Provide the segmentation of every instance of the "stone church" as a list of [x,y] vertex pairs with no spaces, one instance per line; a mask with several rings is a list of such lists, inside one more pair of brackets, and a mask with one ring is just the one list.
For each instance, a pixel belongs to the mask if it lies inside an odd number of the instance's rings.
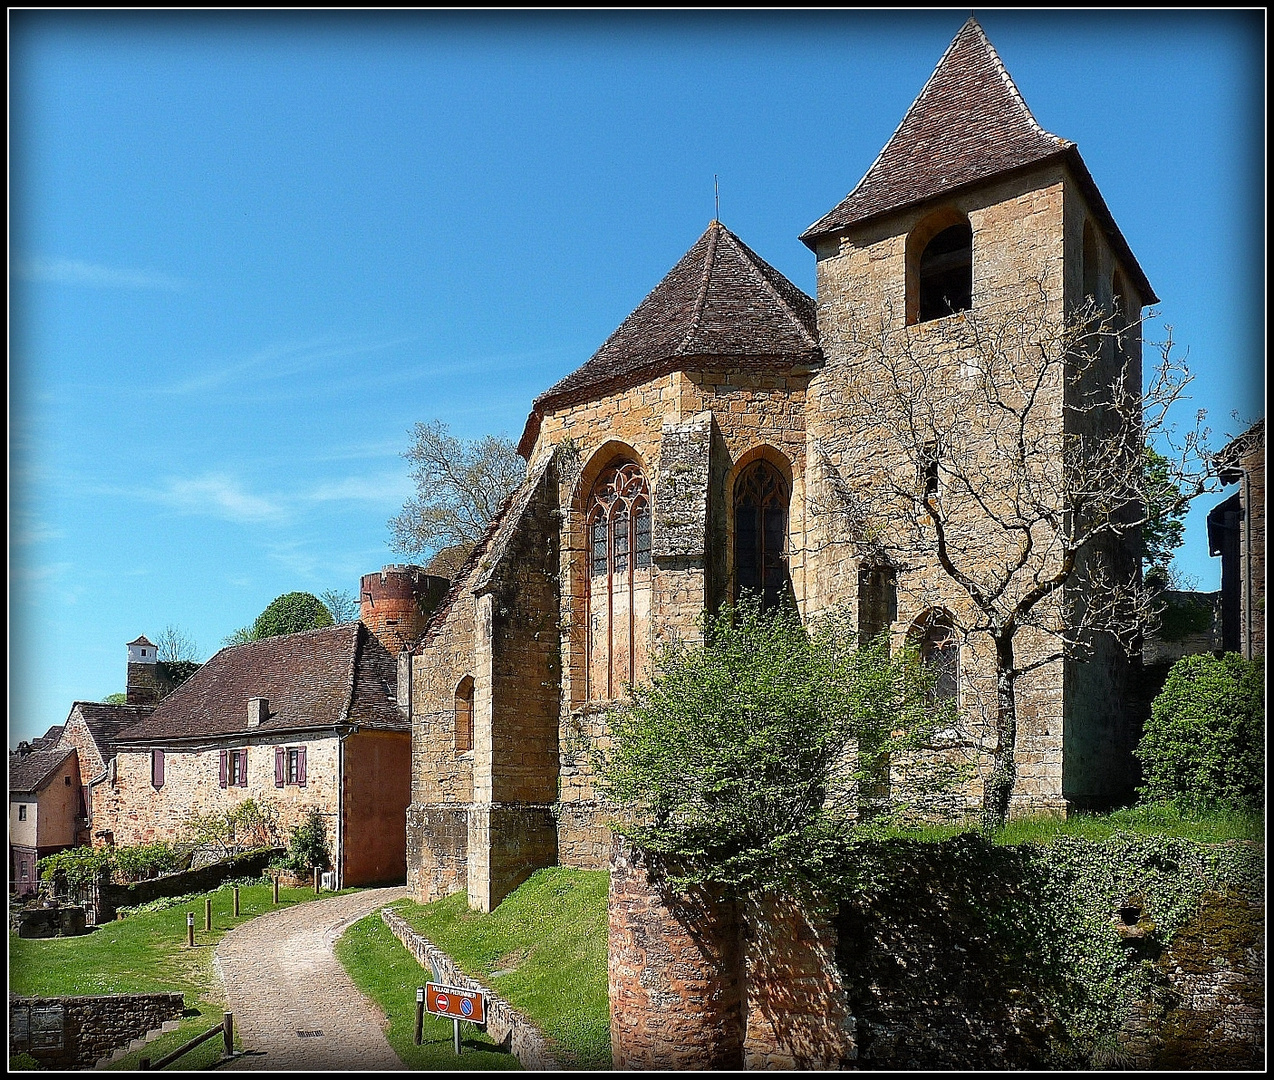
[[[590,765],[590,749],[606,742],[606,705],[648,674],[657,645],[670,634],[695,635],[701,614],[746,590],[793,599],[804,618],[842,604],[857,615],[860,629],[918,641],[974,735],[971,780],[956,795],[956,809],[978,807],[994,741],[982,703],[995,671],[985,644],[965,632],[968,599],[922,545],[903,559],[881,551],[891,521],[856,522],[852,509],[887,476],[938,490],[940,454],[981,417],[948,418],[935,429],[932,461],[899,459],[864,367],[862,326],[893,335],[936,373],[973,363],[951,329],[986,304],[1033,306],[1053,326],[1089,296],[1127,318],[1124,352],[1140,385],[1139,311],[1157,299],[1073,143],[1040,128],[980,26],[972,17],[959,32],[879,156],[846,198],[800,234],[817,261],[817,299],[808,297],[717,220],[588,361],[535,399],[518,447],[528,472],[437,606],[399,604],[394,629],[406,646],[399,661],[399,700],[409,685],[412,721],[412,793],[407,815],[408,885],[422,902],[465,889],[472,907],[488,911],[539,866],[605,868],[612,843]],[[1123,795],[1132,734],[1120,707],[1122,665],[1115,651],[1098,649],[1088,660],[1042,664],[1020,678],[1014,810],[1097,806]],[[1073,384],[1055,377],[1033,388],[1046,406],[1032,422],[1060,434]],[[437,586],[414,567],[386,567],[377,589],[402,598]],[[1026,670],[1047,646],[1024,631],[1016,663]],[[1042,463],[1061,491],[1065,486],[1060,455]],[[1135,576],[1136,551],[1114,561]],[[987,460],[988,484],[1005,464]]]

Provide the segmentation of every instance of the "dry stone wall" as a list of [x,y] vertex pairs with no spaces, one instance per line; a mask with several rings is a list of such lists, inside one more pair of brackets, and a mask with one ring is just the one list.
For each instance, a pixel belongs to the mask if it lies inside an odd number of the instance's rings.
[[129,1042],[182,1017],[184,1007],[183,996],[179,992],[149,994],[99,995],[64,997],[23,997],[9,995],[9,1032],[10,1054],[27,1053],[46,1068],[87,1069]]

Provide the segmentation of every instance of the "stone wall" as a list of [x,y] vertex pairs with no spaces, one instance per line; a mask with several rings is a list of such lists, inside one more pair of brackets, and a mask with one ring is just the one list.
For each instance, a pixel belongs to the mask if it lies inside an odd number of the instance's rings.
[[847,1067],[914,1071],[1060,1068],[1260,1068],[1264,1050],[1264,933],[1263,858],[1253,845],[1208,845],[1118,837],[1099,843],[1077,840],[1057,848],[996,848],[974,835],[937,844],[895,840],[862,848],[847,868],[839,902],[767,896],[737,904],[709,893],[676,895],[621,841],[614,848],[609,902],[612,1039],[615,1068],[784,1068]]
[[53,998],[9,996],[9,1032],[10,1054],[27,1053],[47,1068],[83,1069],[91,1067],[118,1048],[161,1027],[167,1022],[180,1020],[184,1009],[183,995],[179,993],[100,995]]
[[128,883],[105,883],[98,886],[97,922],[104,923],[113,919],[118,908],[136,906],[160,898],[214,890],[227,880],[242,877],[255,877],[261,875],[272,860],[284,854],[284,848],[268,848],[235,856],[195,869],[177,872],[141,881]]
[[491,1038],[508,1048],[525,1069],[556,1070],[560,1067],[547,1040],[529,1020],[501,998],[458,968],[454,961],[406,923],[397,913],[389,909],[382,909],[381,919],[424,968],[433,972],[433,981],[482,994],[486,999],[486,1023],[484,1029]]

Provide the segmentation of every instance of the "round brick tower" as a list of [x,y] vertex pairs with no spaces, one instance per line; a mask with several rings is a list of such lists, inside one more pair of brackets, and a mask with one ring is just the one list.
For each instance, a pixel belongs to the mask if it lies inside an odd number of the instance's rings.
[[393,656],[397,656],[405,649],[416,644],[430,615],[445,594],[450,584],[447,579],[427,574],[422,567],[411,565],[388,565],[377,572],[362,576],[360,591],[360,619],[376,636]]

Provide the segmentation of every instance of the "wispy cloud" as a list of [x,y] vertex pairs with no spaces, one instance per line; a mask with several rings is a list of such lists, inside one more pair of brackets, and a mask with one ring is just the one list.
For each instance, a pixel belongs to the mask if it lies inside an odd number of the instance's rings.
[[166,486],[149,494],[153,500],[166,504],[182,512],[203,514],[240,523],[254,523],[283,520],[287,515],[286,509],[280,501],[247,492],[232,478],[223,474],[207,474],[198,478],[168,480]]
[[391,348],[404,342],[407,338],[376,342],[344,342],[327,338],[280,343],[261,348],[246,356],[216,364],[187,378],[169,385],[152,387],[152,392],[176,395],[203,393],[232,384],[239,386],[282,380],[327,366],[333,362]]
[[36,257],[19,260],[15,266],[15,273],[20,279],[43,283],[80,285],[97,288],[118,289],[153,289],[179,291],[189,286],[186,281],[163,274],[126,268],[105,266],[80,260]]
[[9,538],[11,546],[25,546],[64,538],[66,533],[42,520],[32,513],[12,508]]
[[413,492],[413,486],[404,469],[368,477],[357,476],[321,483],[302,496],[306,501],[320,502],[346,501],[399,504]]

